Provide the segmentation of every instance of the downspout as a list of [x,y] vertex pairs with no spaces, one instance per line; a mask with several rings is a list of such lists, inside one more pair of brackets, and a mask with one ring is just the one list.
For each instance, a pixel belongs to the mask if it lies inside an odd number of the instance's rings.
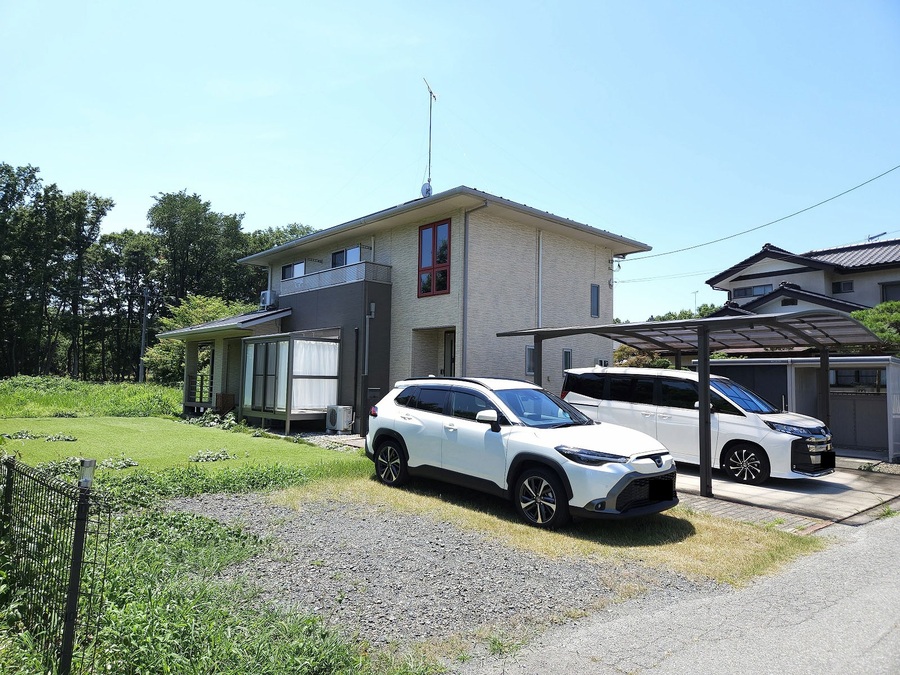
[[460,345],[460,371],[459,375],[463,377],[467,376],[467,341],[468,319],[468,297],[469,275],[469,214],[489,206],[486,199],[483,204],[468,210],[464,211],[464,258],[462,308],[462,319]]
[[542,328],[542,274],[543,252],[543,230],[538,230],[538,256],[536,293],[537,291],[537,303],[536,307],[537,315],[537,328]]

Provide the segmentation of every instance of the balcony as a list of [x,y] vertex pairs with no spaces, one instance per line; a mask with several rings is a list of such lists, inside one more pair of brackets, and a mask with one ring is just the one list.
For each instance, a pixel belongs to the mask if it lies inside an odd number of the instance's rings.
[[313,291],[335,286],[364,281],[391,284],[391,266],[369,262],[361,262],[353,264],[311,273],[295,278],[281,281],[280,295],[288,295]]

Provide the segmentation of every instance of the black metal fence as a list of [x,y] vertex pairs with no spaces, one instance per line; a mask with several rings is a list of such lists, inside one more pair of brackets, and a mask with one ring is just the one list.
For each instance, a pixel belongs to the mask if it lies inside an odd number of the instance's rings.
[[46,657],[46,670],[64,675],[93,672],[95,639],[99,628],[112,516],[108,502],[90,487],[93,460],[82,460],[82,475],[77,485],[64,482],[6,456],[0,463],[0,548],[0,560],[4,561],[15,608],[20,614],[22,623]]

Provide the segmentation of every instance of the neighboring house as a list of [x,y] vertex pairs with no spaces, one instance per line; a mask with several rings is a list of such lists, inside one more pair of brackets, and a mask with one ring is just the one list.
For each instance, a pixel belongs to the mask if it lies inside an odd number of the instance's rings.
[[[811,251],[799,255],[769,244],[753,255],[708,280],[710,287],[728,292],[728,303],[711,316],[782,313],[823,308],[833,309],[848,313],[872,307],[884,301],[900,300],[900,240],[895,239]],[[900,363],[896,356],[860,356],[831,358],[829,370],[829,394],[832,430],[838,453],[891,461],[900,461]],[[815,380],[818,358],[806,359],[802,353],[788,354],[789,358],[778,358],[769,350],[756,350],[750,359],[731,361],[716,360],[712,364],[714,371],[732,378],[760,393],[774,403],[805,414],[815,415],[817,386]]]
[[812,251],[798,255],[767,243],[759,252],[706,281],[713,289],[727,291],[728,299],[724,307],[713,315],[782,313],[807,309],[827,308],[847,312],[868,308],[889,300],[900,300],[900,238]]
[[[269,281],[258,312],[160,335],[186,341],[185,408],[199,410],[233,399],[241,417],[286,421],[323,416],[326,405],[337,404],[352,408],[355,432],[365,432],[369,407],[387,393],[394,382],[409,376],[441,375],[533,378],[531,339],[496,338],[498,332],[529,327],[605,324],[613,322],[613,260],[650,249],[646,244],[466,187],[459,187],[365,216],[242,259],[242,263],[267,268]],[[543,360],[544,386],[554,392],[561,390],[563,369],[612,360],[612,342],[579,335],[560,345],[556,355],[545,349]],[[198,393],[195,385],[200,345],[212,348],[211,386]]]

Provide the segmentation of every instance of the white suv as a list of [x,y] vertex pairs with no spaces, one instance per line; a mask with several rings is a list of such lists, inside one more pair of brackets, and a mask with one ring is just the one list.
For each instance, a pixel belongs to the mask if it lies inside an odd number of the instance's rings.
[[677,505],[674,460],[662,444],[648,435],[613,424],[597,424],[564,401],[533,384],[516,380],[469,378],[430,378],[409,379],[397,383],[394,389],[371,410],[365,454],[374,461],[378,479],[386,485],[400,486],[412,475],[434,478],[512,499],[520,516],[529,524],[550,529],[566,524],[572,515],[585,517],[634,516],[659,512]]

